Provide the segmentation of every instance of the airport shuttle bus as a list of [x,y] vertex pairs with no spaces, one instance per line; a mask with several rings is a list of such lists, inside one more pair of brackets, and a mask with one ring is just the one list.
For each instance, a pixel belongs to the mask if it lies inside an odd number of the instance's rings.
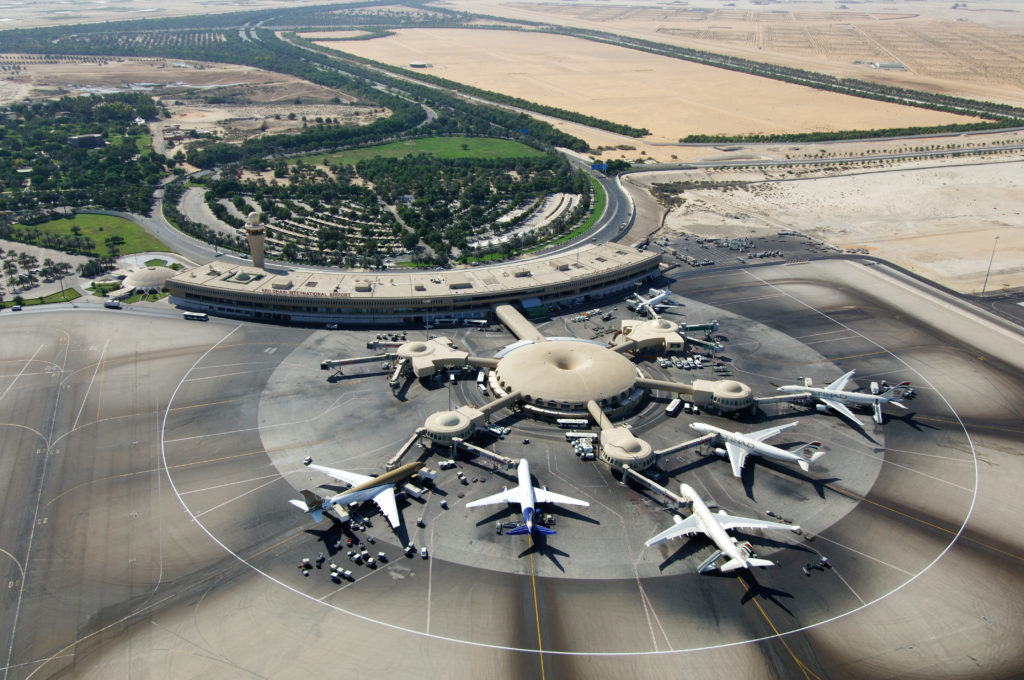
[[665,414],[669,416],[673,416],[678,413],[682,404],[682,400],[678,398],[673,398],[670,402],[665,409]]
[[584,429],[590,426],[590,421],[587,419],[559,418],[556,422],[559,428],[568,429]]
[[184,320],[208,321],[209,317],[206,313],[196,312],[191,312],[187,311],[183,313]]

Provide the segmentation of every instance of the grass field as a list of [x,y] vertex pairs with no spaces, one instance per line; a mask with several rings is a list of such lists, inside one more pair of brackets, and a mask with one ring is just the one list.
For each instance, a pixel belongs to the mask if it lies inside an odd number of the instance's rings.
[[[22,306],[30,306],[44,304],[58,303],[73,300],[82,296],[76,289],[68,288],[61,292],[59,291],[43,297],[37,297],[31,298],[25,297],[21,303]],[[0,308],[9,308],[17,304],[13,299],[8,299],[0,302]]]
[[73,236],[72,228],[78,226],[81,236],[91,238],[95,244],[97,254],[105,256],[110,254],[105,240],[117,235],[124,239],[124,244],[117,249],[120,254],[130,254],[142,252],[170,252],[169,248],[135,224],[128,220],[113,216],[89,214],[77,214],[69,218],[63,218],[36,225],[28,226],[17,224],[13,225],[15,230],[20,231],[30,229],[35,229],[50,234],[55,234],[69,237]]
[[[354,165],[362,160],[377,157],[400,158],[410,155],[426,154],[444,159],[467,158],[522,158],[544,156],[543,152],[514,141],[490,138],[453,136],[455,137],[434,137],[410,140],[363,148],[348,150],[330,154],[317,154],[301,157],[305,163],[324,163]],[[289,162],[296,163],[301,158],[294,158]]]

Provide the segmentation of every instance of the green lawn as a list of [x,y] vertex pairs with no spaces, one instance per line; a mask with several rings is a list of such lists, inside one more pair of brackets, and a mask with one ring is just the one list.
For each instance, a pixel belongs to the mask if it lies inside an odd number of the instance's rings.
[[[301,157],[305,163],[324,163],[354,165],[361,160],[376,157],[398,158],[422,153],[445,159],[460,158],[523,158],[545,156],[544,152],[514,141],[490,138],[454,136],[456,137],[435,137],[401,141],[387,144],[338,152],[330,154],[314,154]],[[288,161],[294,165],[301,158],[293,158]]]
[[119,254],[129,254],[143,252],[170,252],[169,248],[131,221],[119,217],[90,214],[76,214],[69,218],[62,218],[30,227],[19,224],[12,225],[15,230],[34,229],[49,233],[72,236],[72,227],[77,225],[82,235],[92,239],[99,255],[110,255],[104,241],[113,236],[121,236],[125,242],[119,249]]
[[[44,297],[25,298],[21,304],[24,306],[28,306],[63,302],[79,298],[81,295],[77,290],[69,288],[63,291],[63,294],[59,291]],[[9,308],[17,304],[12,300],[4,300],[0,305],[0,307]]]
[[144,262],[147,267],[167,267],[167,261],[163,259],[157,258],[153,258]]

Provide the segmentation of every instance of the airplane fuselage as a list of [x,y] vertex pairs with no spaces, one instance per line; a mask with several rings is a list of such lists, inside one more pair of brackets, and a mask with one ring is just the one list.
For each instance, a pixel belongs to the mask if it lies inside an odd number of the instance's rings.
[[746,557],[742,555],[737,545],[717,520],[711,511],[691,486],[685,483],[680,485],[682,493],[691,500],[692,510],[701,526],[702,530],[724,554],[744,565],[748,564]]
[[410,478],[425,465],[421,462],[412,462],[342,492],[326,500],[324,509],[328,509],[327,505],[356,503],[368,500],[374,497],[382,487],[400,484]]
[[519,488],[519,502],[524,522],[532,534],[535,518],[535,507],[536,503],[534,490],[530,468],[528,460],[522,458],[518,466],[517,473]]
[[779,387],[778,391],[786,393],[806,393],[818,399],[829,399],[848,404],[863,405],[885,404],[894,400],[888,396],[838,390],[790,385]]
[[798,462],[804,459],[793,453],[769,444],[747,437],[735,432],[731,432],[715,426],[704,423],[692,423],[690,427],[699,432],[707,434],[712,433],[716,434],[719,439],[749,449],[751,454],[764,456],[788,462]]

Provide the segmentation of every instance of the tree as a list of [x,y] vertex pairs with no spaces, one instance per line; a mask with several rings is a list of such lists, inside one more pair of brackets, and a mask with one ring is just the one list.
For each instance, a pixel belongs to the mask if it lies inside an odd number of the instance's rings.
[[119,251],[120,247],[124,245],[125,241],[123,237],[117,235],[106,238],[104,242],[107,247],[111,257],[116,257]]

